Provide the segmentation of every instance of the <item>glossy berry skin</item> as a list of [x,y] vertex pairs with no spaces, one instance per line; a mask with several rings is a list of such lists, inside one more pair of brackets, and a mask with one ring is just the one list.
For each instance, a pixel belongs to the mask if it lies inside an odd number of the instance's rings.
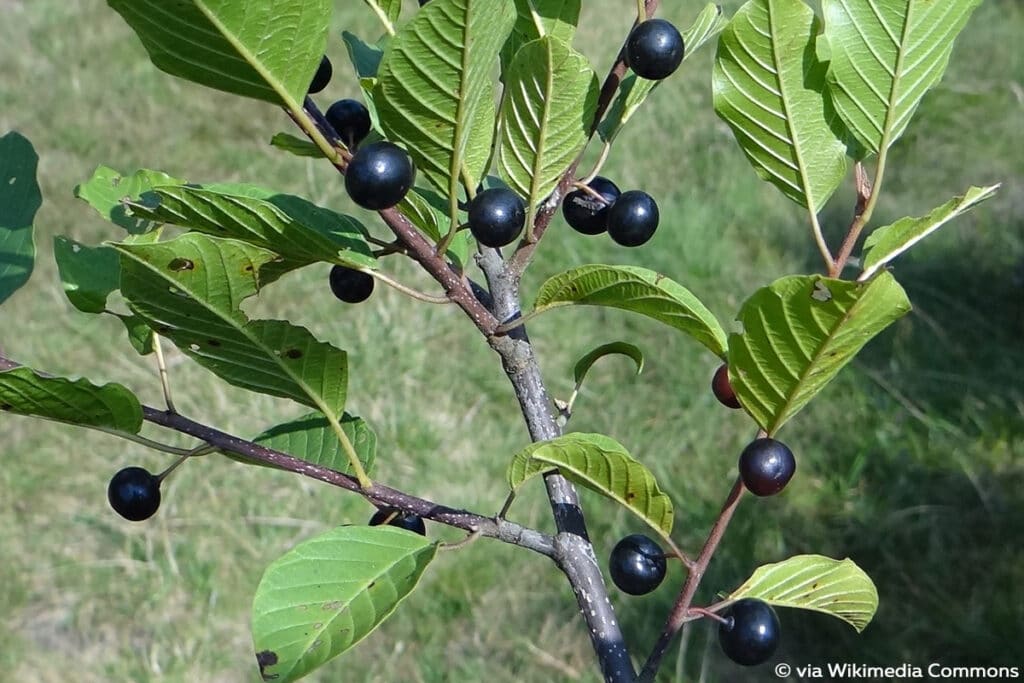
[[468,213],[468,224],[473,235],[479,243],[485,246],[495,248],[506,246],[518,238],[525,226],[526,210],[524,202],[512,190],[505,188],[491,188],[477,194],[469,204]]
[[629,66],[638,76],[651,80],[661,80],[672,74],[682,62],[684,54],[684,40],[674,25],[664,19],[650,19],[639,24],[631,31],[626,43],[626,59]]
[[426,532],[425,524],[422,518],[414,514],[400,511],[395,508],[387,507],[379,509],[371,518],[369,522],[369,526],[375,526],[383,524],[390,518],[387,522],[388,525],[400,528],[425,536]]
[[740,409],[741,405],[730,383],[728,373],[728,366],[724,363],[716,371],[712,380],[712,391],[716,398],[725,406],[734,409]]
[[415,180],[415,167],[411,158],[407,152],[398,146],[388,141],[378,141],[359,148],[350,161],[345,175],[345,187],[352,200],[361,207],[371,210],[380,210],[392,207],[399,203],[413,185]]
[[796,470],[796,462],[793,452],[784,444],[769,437],[753,440],[743,451],[739,460],[739,472],[746,488],[758,496],[769,496],[780,492],[789,482]]
[[335,102],[328,108],[325,114],[325,118],[344,143],[350,148],[354,147],[367,136],[371,128],[371,119],[368,109],[361,102],[351,99],[343,99]]
[[333,68],[329,59],[324,56],[309,86],[308,93],[313,94],[323,91],[329,83],[333,74]]
[[662,548],[653,540],[643,534],[634,534],[621,539],[610,554],[609,567],[612,580],[619,589],[631,595],[643,595],[651,592],[657,588],[665,577],[667,566]]
[[363,272],[335,264],[331,269],[329,279],[332,292],[340,300],[347,303],[359,303],[366,300],[373,292],[375,283],[373,277]]
[[118,514],[131,521],[141,521],[149,518],[158,510],[161,500],[160,479],[142,467],[127,467],[116,473],[109,482],[107,494],[109,503]]
[[611,238],[620,245],[631,247],[639,246],[649,241],[656,231],[660,217],[657,205],[653,198],[646,193],[638,190],[631,190],[622,193],[610,209],[608,215],[608,232]]
[[621,193],[618,187],[611,181],[606,178],[597,176],[588,183],[589,187],[605,199],[606,203],[602,203],[592,195],[582,190],[575,190],[567,194],[562,205],[563,216],[569,225],[578,232],[588,235],[596,235],[606,231],[609,211]]
[[726,620],[719,625],[719,642],[724,653],[736,663],[747,666],[761,664],[770,658],[776,649],[780,638],[780,625],[777,615],[770,605],[760,600],[752,598],[746,598],[735,602],[722,616]]

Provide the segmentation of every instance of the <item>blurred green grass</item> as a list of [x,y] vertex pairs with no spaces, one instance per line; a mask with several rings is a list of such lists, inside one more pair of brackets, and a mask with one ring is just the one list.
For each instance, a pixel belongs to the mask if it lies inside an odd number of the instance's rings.
[[[798,454],[800,472],[784,497],[743,503],[703,586],[702,601],[738,585],[755,566],[803,551],[853,557],[878,583],[882,605],[874,623],[860,636],[826,616],[783,610],[784,644],[777,658],[791,662],[1009,664],[1024,632],[1024,508],[1020,493],[1024,479],[1024,198],[1023,194],[1024,10],[1015,0],[991,0],[980,7],[957,45],[947,77],[925,100],[907,135],[895,148],[876,224],[924,212],[974,184],[1004,182],[1000,196],[917,247],[894,266],[916,309],[879,339],[782,435]],[[4,417],[0,498],[0,668],[14,681],[254,681],[247,606],[264,566],[295,542],[338,523],[363,522],[371,506],[323,485],[212,458],[183,467],[169,482],[163,509],[149,524],[129,525],[110,512],[104,494],[108,476],[127,463],[160,468],[167,458],[107,437],[22,418]],[[0,2],[0,131],[19,130],[36,144],[45,202],[37,220],[40,258],[31,282],[0,309],[0,347],[14,359],[46,370],[126,383],[151,404],[160,404],[159,386],[150,360],[134,356],[116,322],[77,314],[60,292],[50,244],[55,233],[94,243],[117,235],[70,194],[99,165],[157,168],[196,181],[252,181],[356,214],[331,169],[276,152],[265,143],[290,122],[274,108],[221,95],[158,73],[121,20],[99,2]],[[314,267],[282,279],[254,308],[260,316],[286,316],[350,351],[352,368],[350,409],[368,420],[380,437],[378,478],[421,495],[485,512],[501,506],[506,458],[528,440],[495,357],[454,309],[415,304],[391,291],[379,291],[368,306],[340,307],[326,288],[326,268]],[[725,322],[752,290],[786,273],[819,269],[802,213],[757,179],[710,107],[710,49],[654,94],[647,110],[624,131],[605,170],[625,189],[640,186],[658,198],[664,220],[656,239],[643,249],[625,250],[555,225],[523,285],[528,297],[548,275],[586,261],[634,263],[657,269],[689,286]],[[379,631],[310,680],[383,681],[596,681],[589,643],[562,578],[540,558],[482,541],[438,559],[419,589]],[[743,417],[720,408],[706,389],[716,363],[695,344],[653,323],[614,311],[563,310],[537,319],[530,329],[553,395],[569,393],[573,359],[601,342],[635,340],[647,354],[647,371],[636,379],[626,361],[605,360],[588,379],[571,428],[609,433],[649,465],[677,504],[677,542],[696,551],[732,479],[736,455],[753,430]],[[179,410],[247,436],[303,411],[294,405],[225,387],[172,352],[173,380]],[[672,654],[660,680],[734,680],[738,675],[700,624]],[[602,72],[630,21],[618,2],[587,2],[578,43]],[[653,641],[681,577],[677,571],[657,594],[636,600],[614,595],[627,636],[640,654]],[[622,533],[641,530],[626,514],[585,493],[597,553],[604,556]],[[362,3],[336,3],[335,27],[371,37],[378,31]],[[321,101],[359,94],[337,38],[328,47],[337,75]],[[534,489],[513,507],[513,518],[545,529],[551,526],[543,497]],[[852,196],[846,187],[824,213],[833,244],[849,219]],[[662,15],[683,25],[703,5],[692,1],[664,8]],[[426,278],[399,263],[387,266],[403,280],[429,289]],[[775,680],[766,668],[741,672],[745,680]]]

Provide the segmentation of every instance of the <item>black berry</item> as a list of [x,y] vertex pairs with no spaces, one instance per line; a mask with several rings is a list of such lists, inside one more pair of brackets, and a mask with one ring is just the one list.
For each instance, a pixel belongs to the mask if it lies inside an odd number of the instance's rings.
[[325,113],[325,118],[340,138],[349,148],[353,148],[368,135],[371,128],[371,120],[368,109],[361,102],[351,99],[343,99],[333,103]]
[[472,233],[479,243],[488,247],[497,248],[510,244],[521,234],[525,223],[526,211],[524,202],[512,190],[505,188],[492,188],[477,194],[471,202],[468,209],[468,222]]
[[131,521],[141,521],[149,518],[158,510],[161,501],[160,478],[143,468],[137,467],[127,467],[116,473],[109,482],[107,495],[109,503],[118,514]]
[[597,176],[588,183],[588,187],[600,195],[606,201],[602,202],[591,194],[583,190],[575,190],[567,194],[562,205],[562,211],[566,221],[573,229],[583,234],[596,235],[606,231],[609,211],[620,195],[620,190],[613,182],[603,177]]
[[345,175],[345,187],[352,200],[361,207],[372,210],[380,210],[392,207],[399,203],[413,185],[415,180],[415,167],[411,158],[407,152],[393,143],[385,141],[378,141],[359,148],[350,161]]
[[324,56],[309,86],[308,93],[313,94],[318,93],[325,89],[329,83],[333,74],[333,68],[329,59]]
[[723,615],[725,621],[719,625],[719,641],[723,651],[730,659],[739,664],[749,666],[760,664],[769,659],[776,649],[780,638],[780,625],[777,615],[770,605],[760,600],[752,598],[744,598],[731,605]]
[[787,484],[795,473],[796,465],[794,454],[785,444],[770,438],[761,438],[753,441],[743,451],[739,460],[739,471],[746,488],[757,496],[769,496],[780,492]]
[[672,74],[682,62],[684,54],[684,40],[674,25],[664,19],[650,19],[639,24],[631,31],[626,44],[626,55],[627,63],[638,76],[652,80],[661,80]]
[[426,532],[425,524],[422,518],[414,514],[401,511],[395,508],[389,507],[384,507],[379,509],[371,518],[369,522],[369,526],[374,526],[384,524],[397,527],[425,536]]
[[660,216],[657,204],[651,196],[639,190],[630,190],[622,193],[608,212],[608,233],[614,241],[621,245],[631,247],[639,246],[647,242],[654,234],[657,228]]
[[656,589],[665,577],[667,566],[662,548],[653,540],[643,534],[634,534],[621,539],[610,554],[609,567],[612,580],[619,589],[631,595],[641,595],[649,593]]
[[712,380],[712,390],[716,398],[724,405],[730,408],[737,409],[742,407],[730,383],[728,373],[728,366],[724,363],[716,371]]
[[331,268],[329,279],[332,292],[340,300],[347,303],[359,303],[366,300],[372,293],[374,289],[374,278],[367,273],[336,264]]

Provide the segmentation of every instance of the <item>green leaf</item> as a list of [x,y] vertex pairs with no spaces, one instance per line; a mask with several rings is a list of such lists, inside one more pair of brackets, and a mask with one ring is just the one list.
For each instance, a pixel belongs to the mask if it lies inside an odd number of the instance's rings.
[[342,36],[352,65],[358,79],[371,78],[376,78],[384,52],[380,47],[366,43],[354,34],[348,31],[343,31]]
[[507,470],[507,478],[510,488],[514,491],[532,477],[556,469],[573,482],[603,495],[626,507],[665,538],[670,536],[673,524],[673,508],[671,499],[661,491],[652,473],[642,464],[630,456],[624,447],[613,439],[600,434],[571,433],[551,440],[533,443],[515,455]]
[[288,133],[279,132],[272,137],[270,141],[271,145],[277,148],[290,153],[296,156],[312,158],[324,158],[323,152],[313,143],[306,139],[295,136]]
[[[607,143],[613,141],[623,127],[639,109],[648,96],[661,82],[637,77],[635,74],[630,74],[620,82],[616,97],[598,128],[598,132],[602,140]],[[701,12],[694,23],[683,35],[685,48],[683,61],[689,58],[705,44],[721,32],[726,23],[721,6],[710,2]]]
[[284,683],[297,680],[351,647],[375,629],[416,586],[423,572],[436,553],[437,546],[415,533],[389,526],[343,526],[301,543],[270,565],[265,572],[256,591],[253,604],[252,630],[257,660],[263,680]]
[[815,276],[787,276],[759,290],[744,303],[738,317],[743,325],[743,332],[730,335],[728,361],[730,382],[743,406],[769,435],[773,434],[831,381],[868,341],[912,308],[905,292],[889,273],[883,273],[868,283],[858,283]]
[[501,131],[497,157],[498,170],[502,179],[526,201],[529,212],[526,223],[531,225],[536,207],[557,185],[565,171],[586,144],[600,89],[599,82],[588,60],[559,39],[547,36],[525,45],[519,50],[505,74],[505,90],[499,126]]
[[127,315],[115,314],[121,320],[125,327],[128,335],[129,342],[132,346],[139,354],[144,356],[153,352],[154,348],[153,331],[142,317],[134,314]]
[[324,54],[332,4],[329,0],[266,0],[257,3],[232,0],[179,0],[171,4],[160,0],[108,0],[108,4],[124,18],[141,40],[155,66],[167,73],[219,90],[284,106],[293,111],[300,111],[311,80]]
[[455,197],[460,182],[474,190],[489,166],[495,116],[495,84],[491,76],[500,50],[516,19],[512,0],[432,0],[391,40],[381,64],[373,97],[385,136],[407,146],[420,172],[447,197]]
[[618,341],[601,345],[583,356],[576,364],[574,368],[574,380],[577,386],[581,385],[587,373],[596,361],[604,356],[617,354],[626,356],[632,359],[636,365],[638,375],[642,372],[644,365],[644,357],[642,351],[636,346],[630,343],[622,341]]
[[867,280],[882,267],[923,239],[950,221],[970,210],[975,206],[992,197],[1001,185],[997,184],[986,187],[970,187],[966,193],[937,208],[924,217],[918,218],[906,217],[890,225],[878,228],[871,233],[865,241],[860,280]]
[[54,255],[64,290],[70,302],[79,310],[89,313],[101,313],[105,311],[108,297],[113,292],[118,290],[120,285],[120,267],[119,256],[115,250],[106,246],[92,247],[63,236],[55,236],[54,241]]
[[859,632],[863,631],[874,616],[878,606],[878,592],[870,577],[850,559],[837,560],[819,555],[798,555],[781,562],[759,567],[749,579],[728,597],[729,601],[745,598],[756,598],[777,606],[811,610],[825,613],[847,622]]
[[150,191],[156,186],[182,185],[186,182],[161,172],[142,169],[128,176],[123,175],[111,168],[99,166],[89,181],[75,187],[75,196],[85,201],[104,218],[123,228],[131,234],[142,234],[150,231],[156,226],[152,221],[131,215],[126,208],[125,202],[139,199],[143,193]]
[[[311,413],[296,419],[270,428],[254,438],[254,442],[266,447],[289,454],[307,462],[341,472],[354,475],[349,461],[327,418],[322,413]],[[366,472],[370,472],[375,461],[377,446],[377,436],[362,419],[345,413],[340,420],[341,427],[351,442]],[[262,462],[247,459],[242,455],[228,454],[230,458],[247,464],[266,465]]]
[[134,214],[153,220],[177,225],[213,235],[240,239],[260,247],[272,250],[289,260],[302,264],[324,261],[355,267],[375,267],[376,261],[363,237],[365,229],[356,219],[317,206],[299,197],[277,194],[259,187],[246,185],[183,186],[154,187],[139,199],[128,204]]
[[507,72],[508,66],[523,45],[546,36],[552,37],[570,46],[576,33],[581,7],[581,0],[514,0],[516,8],[517,18],[512,31],[501,50],[501,70],[503,75]]
[[187,355],[231,384],[269,395],[288,398],[318,410],[336,420],[344,410],[347,382],[347,353],[317,339],[304,328],[274,320],[249,320],[239,308],[242,301],[258,292],[261,268],[279,257],[274,253],[240,241],[214,238],[198,233],[188,233],[170,241],[147,245],[113,244],[122,255],[121,291],[134,312],[144,318],[149,326],[172,341]]
[[726,336],[717,319],[689,290],[669,278],[648,269],[630,266],[584,265],[564,272],[549,279],[542,285],[535,302],[535,312],[566,305],[596,305],[617,308],[647,316],[688,334],[721,358],[725,356]]
[[817,212],[837,188],[847,172],[846,143],[835,131],[836,115],[824,96],[826,65],[815,56],[815,39],[820,31],[820,21],[802,0],[750,0],[739,10],[720,36],[713,74],[714,105],[716,113],[730,126],[741,148],[760,177],[774,185],[790,199]]
[[877,0],[822,0],[825,29],[820,48],[824,61],[829,61],[828,76],[829,89],[837,111],[857,140],[875,154],[892,145],[903,133],[921,99],[943,76],[955,39],[981,0],[902,0],[898,2]]
[[143,418],[141,405],[133,393],[121,384],[96,385],[86,379],[69,379],[58,377],[43,376],[26,366],[0,372],[0,411],[49,419],[71,424],[129,433],[138,433],[141,428]]
[[395,34],[395,25],[400,16],[402,3],[402,0],[364,0],[365,4],[370,7],[381,22],[388,34]]
[[35,252],[33,225],[35,214],[41,205],[42,197],[36,178],[38,157],[31,143],[17,132],[10,132],[0,138],[0,304],[27,282],[34,268]]

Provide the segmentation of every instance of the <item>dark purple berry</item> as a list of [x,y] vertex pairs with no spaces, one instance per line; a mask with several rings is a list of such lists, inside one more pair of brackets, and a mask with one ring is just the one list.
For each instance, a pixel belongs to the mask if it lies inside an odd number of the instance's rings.
[[367,273],[336,264],[331,268],[329,279],[332,292],[340,300],[347,303],[359,303],[366,300],[373,292],[375,283],[373,277]]
[[350,161],[345,175],[345,187],[352,200],[361,207],[372,210],[380,210],[392,207],[399,203],[413,185],[415,180],[415,167],[409,154],[399,146],[387,141],[378,141],[359,148]]
[[158,509],[161,501],[160,478],[141,467],[127,467],[116,473],[109,482],[107,495],[109,503],[118,514],[131,521],[140,521],[150,518]]
[[674,25],[663,19],[649,19],[635,26],[626,41],[626,59],[629,66],[638,76],[651,80],[661,80],[672,74],[682,62],[684,54],[684,40]]
[[618,244],[629,247],[639,246],[647,242],[654,234],[658,226],[660,216],[657,204],[651,196],[639,190],[631,190],[622,193],[610,209],[607,222],[609,235]]
[[350,149],[354,147],[367,136],[371,129],[371,118],[368,110],[364,104],[356,100],[350,99],[343,99],[335,102],[326,110],[325,117],[339,137]]
[[392,507],[384,507],[379,509],[371,518],[369,522],[370,527],[385,524],[407,530],[418,534],[422,536],[426,536],[426,529],[425,524],[422,518],[412,513],[404,512]]
[[329,83],[333,74],[333,68],[329,59],[324,56],[309,86],[308,93],[313,94],[318,93],[325,89]]
[[716,398],[724,405],[730,408],[736,409],[740,409],[741,405],[731,385],[729,378],[727,365],[723,363],[716,371],[713,377],[712,384],[712,390]]
[[606,178],[597,176],[588,183],[588,187],[600,195],[605,201],[601,201],[591,194],[583,190],[577,189],[567,194],[562,205],[563,215],[570,226],[579,233],[590,235],[595,235],[606,231],[608,216],[611,207],[621,194],[619,188],[611,181]]
[[753,441],[743,450],[739,460],[739,471],[746,488],[758,496],[769,496],[781,492],[795,473],[796,465],[794,454],[785,444],[770,438],[761,438]]
[[732,604],[722,615],[725,621],[719,625],[719,641],[723,651],[730,659],[739,664],[749,666],[760,664],[769,659],[777,648],[780,637],[780,625],[777,615],[771,606],[765,602],[754,598],[744,598]]
[[610,554],[609,569],[612,580],[619,589],[631,595],[643,595],[651,592],[657,588],[665,577],[667,566],[662,548],[653,540],[643,534],[633,534],[621,539]]
[[479,243],[485,246],[495,248],[506,246],[518,238],[525,225],[526,209],[524,202],[512,190],[505,188],[492,188],[477,194],[469,204],[468,213],[468,224],[473,235]]

